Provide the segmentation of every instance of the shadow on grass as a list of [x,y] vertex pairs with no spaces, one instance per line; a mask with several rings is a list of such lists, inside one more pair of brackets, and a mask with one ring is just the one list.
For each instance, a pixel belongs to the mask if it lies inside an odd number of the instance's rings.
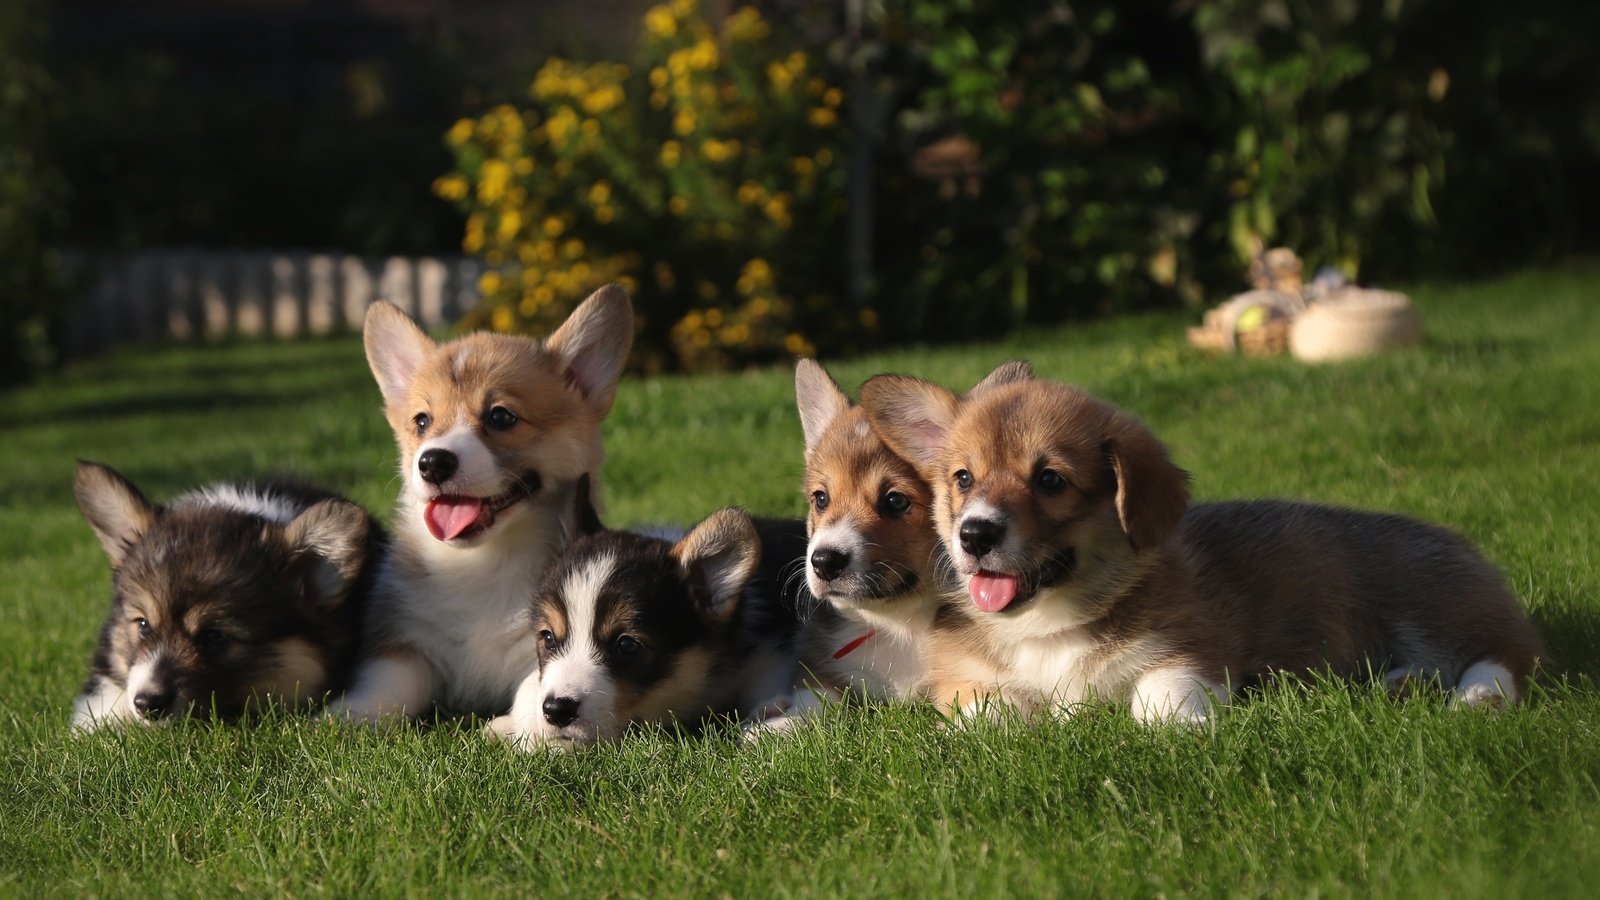
[[1600,648],[1600,610],[1547,607],[1534,612],[1530,616],[1544,640],[1547,652],[1543,667],[1554,675],[1600,677],[1600,659],[1596,656]]

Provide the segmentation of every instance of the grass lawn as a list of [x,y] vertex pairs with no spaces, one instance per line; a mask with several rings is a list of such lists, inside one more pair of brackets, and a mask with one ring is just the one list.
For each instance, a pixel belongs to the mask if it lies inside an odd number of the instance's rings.
[[[1211,359],[1183,348],[1181,316],[1155,316],[1040,332],[993,344],[896,352],[832,366],[846,386],[882,370],[912,371],[963,388],[1004,358],[1027,356],[1044,376],[1076,382],[1141,414],[1193,474],[1199,497],[1284,496],[1406,512],[1461,529],[1503,567],[1546,637],[1556,663],[1531,705],[1502,715],[1457,711],[1428,696],[1397,704],[1363,687],[1282,688],[1229,709],[1206,730],[1144,729],[1114,708],[1096,708],[1071,721],[944,731],[925,709],[836,711],[817,727],[748,748],[726,733],[693,740],[652,732],[578,756],[516,755],[461,725],[383,733],[279,719],[250,728],[191,726],[70,736],[65,724],[107,602],[105,561],[70,497],[74,457],[110,462],[159,500],[203,480],[293,471],[329,483],[386,514],[396,490],[392,443],[357,339],[128,352],[83,364],[4,399],[0,483],[5,602],[0,620],[0,895],[309,894],[857,895],[1261,894],[1593,896],[1600,866],[1600,464],[1600,267],[1589,264],[1471,285],[1414,288],[1431,335],[1424,349],[1351,364],[1308,369],[1286,360]],[[789,369],[625,383],[608,425],[604,491],[612,524],[694,519],[731,502],[764,514],[799,514],[801,451]]]

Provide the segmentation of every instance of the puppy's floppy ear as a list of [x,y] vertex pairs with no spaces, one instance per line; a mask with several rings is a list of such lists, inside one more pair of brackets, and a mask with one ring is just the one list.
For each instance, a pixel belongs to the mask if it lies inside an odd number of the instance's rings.
[[435,342],[407,315],[397,307],[385,301],[376,301],[369,306],[364,321],[364,342],[367,359],[387,404],[396,405],[405,398],[423,361],[436,347]]
[[1145,426],[1121,412],[1113,414],[1108,424],[1103,449],[1108,458],[1117,482],[1116,506],[1122,527],[1135,552],[1143,552],[1159,545],[1176,531],[1185,513],[1188,500],[1188,474],[1172,462],[1164,446]]
[[970,399],[992,388],[1016,382],[1034,380],[1035,374],[1032,364],[1025,360],[1010,360],[999,365],[967,392],[966,397]]
[[365,510],[356,504],[342,499],[327,499],[314,504],[285,526],[284,537],[295,552],[310,561],[312,583],[316,593],[311,602],[325,608],[336,608],[344,602],[367,561],[371,520]]
[[130,549],[157,519],[158,511],[135,486],[114,469],[101,464],[79,460],[75,474],[74,491],[80,511],[94,532],[114,568],[120,567]]
[[605,530],[593,500],[591,474],[585,473],[579,477],[574,489],[575,526],[577,535],[586,536],[597,534]]
[[935,466],[962,401],[954,393],[936,384],[912,377],[899,375],[880,375],[868,380],[861,388],[861,402],[867,418],[874,429],[896,453],[907,460],[931,482],[941,480]]
[[625,290],[615,283],[599,289],[579,305],[559,328],[546,339],[545,347],[556,355],[564,366],[567,382],[602,414],[609,411],[614,400],[618,380],[631,348],[634,332],[631,303]]
[[797,362],[795,377],[796,400],[803,431],[805,448],[808,453],[814,449],[821,437],[835,420],[849,409],[849,399],[815,359],[803,358]]
[[725,619],[735,611],[741,594],[759,564],[761,552],[758,532],[748,514],[737,508],[725,508],[713,514],[693,528],[671,551],[687,581],[704,592],[702,602],[707,612]]

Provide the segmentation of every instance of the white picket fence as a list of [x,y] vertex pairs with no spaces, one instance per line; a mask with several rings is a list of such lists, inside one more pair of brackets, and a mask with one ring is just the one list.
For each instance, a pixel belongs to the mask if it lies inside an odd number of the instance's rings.
[[150,250],[115,258],[79,257],[74,264],[91,286],[80,307],[70,312],[69,352],[84,353],[131,341],[211,339],[230,335],[292,337],[326,334],[338,330],[359,330],[368,304],[377,299],[389,300],[430,328],[449,324],[478,303],[477,282],[485,266],[471,258],[367,258],[342,254],[163,250]]

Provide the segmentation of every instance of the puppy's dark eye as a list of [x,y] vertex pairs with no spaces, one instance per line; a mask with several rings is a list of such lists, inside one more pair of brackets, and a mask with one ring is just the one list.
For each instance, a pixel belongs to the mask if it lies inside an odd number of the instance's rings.
[[418,435],[424,434],[431,425],[432,419],[428,413],[424,412],[414,416],[413,421]]
[[486,423],[492,428],[503,431],[508,430],[517,424],[519,420],[517,416],[509,410],[501,406],[494,406],[485,418]]
[[206,628],[195,635],[195,643],[203,649],[212,650],[219,649],[229,643],[229,637],[223,632],[214,628]]
[[958,489],[964,492],[968,491],[973,486],[974,480],[971,474],[968,470],[963,469],[955,472],[953,477]]
[[1053,469],[1046,468],[1039,472],[1035,480],[1036,487],[1039,491],[1052,494],[1061,492],[1068,486],[1066,480],[1060,473]]
[[141,638],[148,637],[152,631],[148,620],[144,617],[137,617],[132,620],[136,628],[138,633]]
[[624,656],[631,656],[643,649],[642,643],[632,636],[624,634],[617,637],[614,643],[618,653]]
[[542,648],[547,652],[553,652],[558,648],[559,642],[552,631],[545,629],[538,632],[538,638],[541,643]]
[[880,501],[880,512],[884,517],[897,518],[904,515],[910,506],[910,499],[903,493],[896,491],[889,491],[884,494]]
[[814,508],[817,512],[821,512],[827,509],[830,503],[830,498],[827,492],[822,490],[817,490],[812,493],[812,500]]

